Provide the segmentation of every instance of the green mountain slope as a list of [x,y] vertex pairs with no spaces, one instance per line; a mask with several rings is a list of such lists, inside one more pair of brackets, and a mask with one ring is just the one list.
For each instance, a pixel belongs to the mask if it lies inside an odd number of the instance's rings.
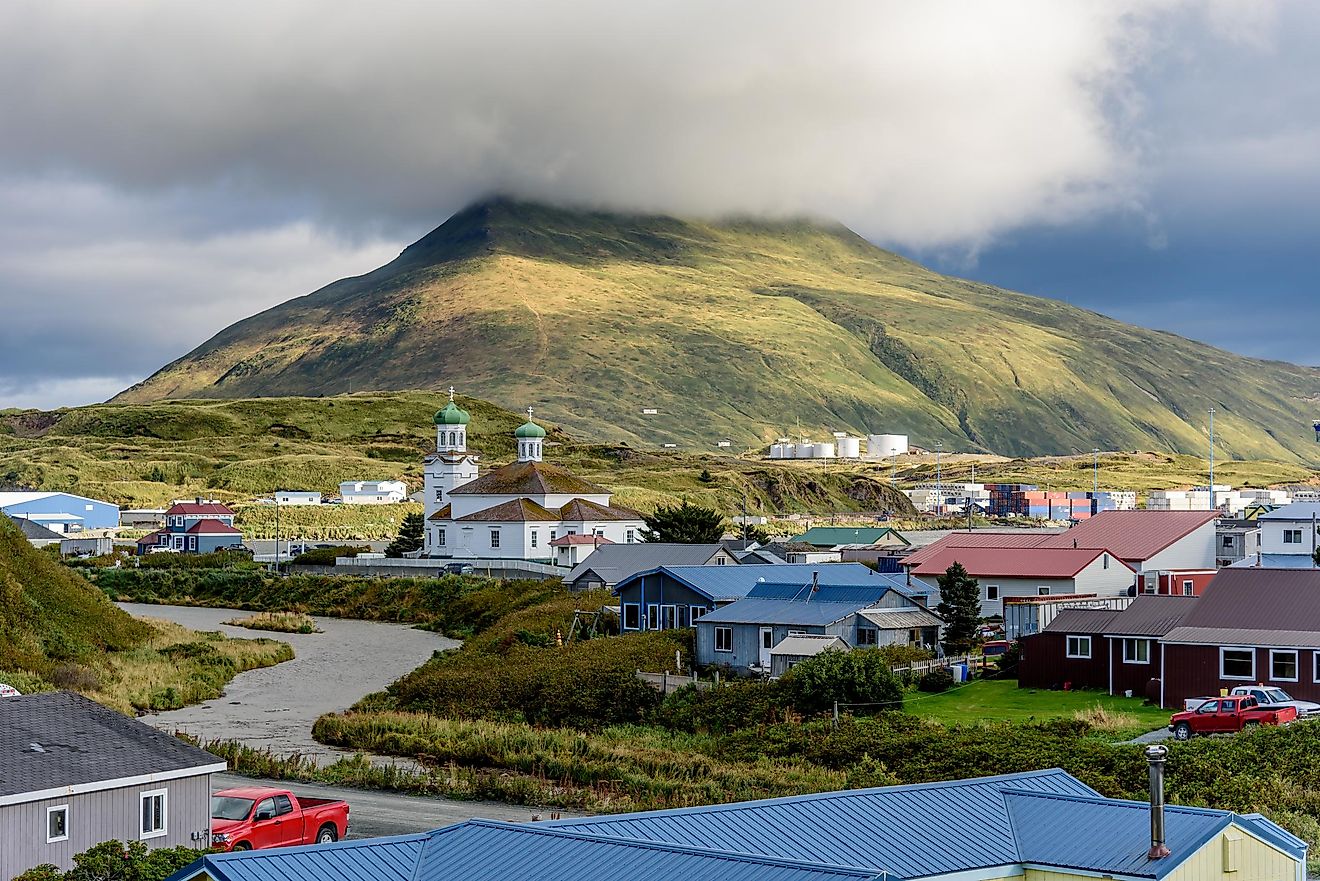
[[1206,449],[1205,411],[1215,405],[1220,456],[1320,462],[1309,423],[1320,388],[1320,370],[1245,358],[1165,333],[1135,327],[1066,304],[941,275],[866,242],[843,227],[799,222],[698,223],[663,217],[591,213],[495,199],[459,213],[373,273],[337,282],[237,323],[117,398],[128,403],[188,397],[228,398],[339,393],[351,390],[457,387],[515,410],[530,404],[571,431],[599,439],[708,448],[726,436],[741,445],[803,430],[819,437],[829,430],[909,433],[915,443],[1020,455],[1139,448],[1198,453]]

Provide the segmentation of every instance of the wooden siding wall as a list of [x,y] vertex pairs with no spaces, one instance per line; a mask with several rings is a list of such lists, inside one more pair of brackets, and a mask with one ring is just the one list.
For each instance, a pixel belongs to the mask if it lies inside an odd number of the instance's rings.
[[1090,635],[1092,640],[1092,657],[1088,659],[1066,658],[1066,634],[1049,632],[1032,635],[1021,640],[1022,655],[1019,668],[1019,687],[1042,688],[1058,688],[1068,681],[1076,689],[1108,689],[1108,670],[1105,640],[1103,636],[1083,633],[1074,635]]
[[1152,697],[1158,701],[1158,682],[1162,677],[1160,657],[1161,642],[1156,637],[1133,637],[1139,639],[1146,639],[1149,643],[1149,664],[1131,664],[1123,662],[1123,638],[1115,637],[1109,641],[1109,649],[1112,660],[1112,694],[1121,695],[1130,689],[1135,697]]
[[[200,849],[209,845],[211,784],[209,774],[164,782],[106,790],[0,807],[0,878],[10,878],[36,865],[51,863],[65,870],[73,867],[72,857],[106,840],[137,841],[140,837],[140,793],[162,789],[167,790],[166,835],[144,841],[150,847],[192,846]],[[47,808],[68,804],[68,840],[47,845]],[[198,841],[192,838],[193,833],[204,833]]]
[[1233,826],[1228,830],[1237,838],[1237,870],[1225,873],[1223,862],[1224,847],[1223,842],[1226,833],[1222,833],[1207,844],[1169,875],[1168,881],[1265,881],[1295,881],[1298,876],[1298,863],[1288,855],[1258,839],[1239,827]]
[[1164,684],[1164,707],[1181,709],[1186,698],[1216,696],[1221,689],[1259,683],[1281,687],[1296,699],[1320,702],[1320,684],[1314,681],[1314,649],[1298,648],[1298,682],[1274,681],[1270,680],[1270,649],[1255,647],[1255,676],[1252,680],[1220,679],[1220,646],[1182,645],[1164,645],[1165,665],[1169,672]]

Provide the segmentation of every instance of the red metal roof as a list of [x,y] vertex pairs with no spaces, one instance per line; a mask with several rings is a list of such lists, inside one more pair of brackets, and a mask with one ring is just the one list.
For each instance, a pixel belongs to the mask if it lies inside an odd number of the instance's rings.
[[218,520],[204,517],[185,530],[185,534],[242,534],[240,530]]
[[[955,562],[961,563],[971,577],[1034,578],[1072,578],[1106,551],[1101,549],[1045,548],[1005,548],[987,547],[971,548],[947,547],[940,553],[911,570],[915,576],[937,576],[942,574]],[[1129,568],[1120,560],[1115,558],[1114,563]]]
[[575,545],[594,545],[599,546],[605,544],[614,544],[611,540],[603,536],[573,534],[562,536],[550,542],[550,545],[555,547]]
[[215,515],[234,516],[234,511],[224,504],[211,502],[178,503],[173,505],[165,512],[166,516],[177,515]]
[[1047,536],[1038,546],[1043,548],[1106,548],[1123,561],[1144,561],[1218,518],[1218,511],[1156,511],[1134,510],[1130,511],[1105,511],[1079,523],[1065,532]]
[[954,532],[944,536],[937,541],[903,558],[902,566],[919,566],[928,560],[940,555],[948,548],[979,548],[983,547],[1002,548],[1024,548],[1040,546],[1044,540],[1054,537],[1052,533],[1024,532],[1019,534],[983,531]]
[[136,544],[140,545],[147,544],[156,544],[158,543],[157,539],[162,535],[168,533],[163,529],[158,529],[144,536],[137,540]]

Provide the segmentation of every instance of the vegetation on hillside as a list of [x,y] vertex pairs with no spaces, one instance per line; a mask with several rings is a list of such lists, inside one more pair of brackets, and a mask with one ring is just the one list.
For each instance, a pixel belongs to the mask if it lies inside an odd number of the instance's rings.
[[223,622],[229,625],[251,629],[287,633],[309,634],[322,632],[311,617],[303,613],[291,612],[261,612]]

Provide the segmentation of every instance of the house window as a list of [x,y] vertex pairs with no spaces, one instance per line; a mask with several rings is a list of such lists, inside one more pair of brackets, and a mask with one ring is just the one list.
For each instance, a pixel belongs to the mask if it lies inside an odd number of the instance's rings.
[[47,822],[47,844],[66,841],[69,837],[68,830],[68,805],[60,805],[47,808],[46,814]]
[[1102,568],[1106,570],[1110,568],[1110,557],[1107,553],[1104,554],[1102,559],[1103,561]]
[[557,530],[550,530],[550,535],[549,537],[551,542],[555,541],[557,537]]
[[639,604],[633,603],[627,603],[623,605],[623,630],[636,630],[640,629],[640,608]]
[[875,646],[878,642],[878,633],[876,629],[872,628],[859,628],[857,638],[857,646]]
[[1220,677],[1226,679],[1255,680],[1255,650],[1251,648],[1228,648],[1220,647]]
[[690,611],[688,606],[683,605],[677,607],[676,611],[677,617],[677,627],[684,628],[691,626]]
[[721,556],[716,557],[714,561],[715,565],[722,566],[726,564],[726,561],[722,554]]
[[659,629],[659,605],[652,604],[647,606],[647,629],[653,631]]
[[140,797],[140,817],[141,821],[140,830],[140,839],[147,839],[167,835],[167,790],[155,790],[142,793]]
[[1283,532],[1283,543],[1288,544],[1302,544],[1302,529],[1285,529]]
[[1123,640],[1123,662],[1130,664],[1149,664],[1150,640],[1127,638]]
[[635,543],[635,529],[628,529],[626,532],[626,543]]
[[538,531],[534,529],[530,533],[530,546],[534,548],[538,547]]
[[1000,598],[1000,589],[998,585],[986,585],[986,601],[998,601]]
[[1153,594],[1157,593],[1158,581],[1158,575],[1154,574],[1145,574],[1143,582],[1143,591],[1147,594]]
[[1045,596],[1051,594],[1051,588],[1047,586],[1038,586],[1038,595]]
[[436,541],[437,545],[442,547],[446,545],[447,539],[446,529],[442,528],[436,529]]
[[443,489],[436,489],[435,494],[435,501],[439,502],[443,500]]
[[576,533],[576,529],[570,528],[566,530],[566,535],[575,535]]
[[1313,681],[1319,683],[1320,683],[1320,651],[1313,652]]
[[714,628],[714,643],[715,651],[720,652],[732,652],[732,628],[725,626],[718,626]]
[[597,537],[604,537],[605,533],[604,529],[595,529],[593,534]]
[[1194,596],[1194,582],[1191,580],[1184,580],[1182,583],[1182,592],[1184,596]]
[[1070,635],[1066,637],[1066,657],[1070,658],[1085,659],[1090,659],[1092,656],[1092,646],[1091,637],[1087,635]]
[[189,548],[191,550],[197,550],[198,546],[198,540],[197,536],[190,536],[188,540]]
[[492,529],[490,532],[490,548],[500,548],[500,533],[498,529]]
[[677,606],[665,604],[660,607],[660,629],[674,629],[677,625]]
[[1234,545],[1234,541],[1233,536],[1227,535],[1222,537],[1222,547],[1225,549],[1232,549]]
[[1270,650],[1271,680],[1275,681],[1294,682],[1298,681],[1298,652],[1294,650]]
[[689,606],[690,610],[690,620],[694,623],[706,614],[707,610],[705,607],[697,605]]

